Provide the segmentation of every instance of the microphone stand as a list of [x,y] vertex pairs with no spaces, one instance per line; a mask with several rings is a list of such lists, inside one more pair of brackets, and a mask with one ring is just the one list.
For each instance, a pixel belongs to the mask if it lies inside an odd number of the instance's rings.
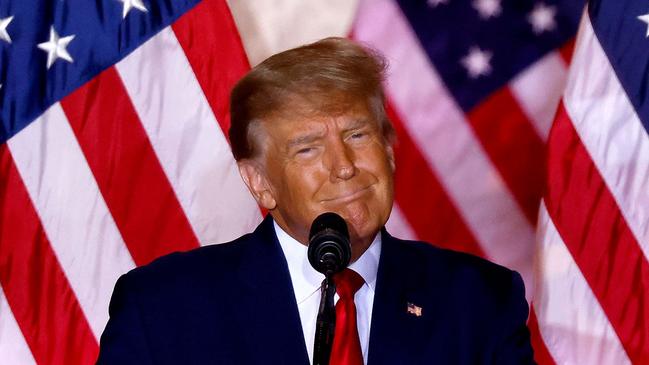
[[336,290],[333,278],[334,273],[341,271],[349,264],[351,257],[351,246],[349,240],[349,233],[347,225],[343,218],[333,212],[326,212],[316,217],[312,224],[309,235],[309,242],[307,255],[310,263],[318,272],[326,274],[321,286],[321,299],[316,324],[313,365],[329,365],[330,357],[334,338],[336,317],[334,302],[334,297]]
[[336,320],[334,302],[334,296],[336,291],[335,284],[333,280],[331,272],[327,272],[326,276],[321,285],[321,299],[317,318],[314,348],[313,365],[329,365],[330,356],[332,347]]

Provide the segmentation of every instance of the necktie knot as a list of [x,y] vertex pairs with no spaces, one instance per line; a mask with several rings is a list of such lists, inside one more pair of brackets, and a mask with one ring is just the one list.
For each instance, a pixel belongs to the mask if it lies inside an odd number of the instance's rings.
[[334,275],[333,279],[336,285],[336,291],[340,298],[353,298],[355,294],[365,282],[363,278],[359,274],[352,270],[347,268],[340,272]]

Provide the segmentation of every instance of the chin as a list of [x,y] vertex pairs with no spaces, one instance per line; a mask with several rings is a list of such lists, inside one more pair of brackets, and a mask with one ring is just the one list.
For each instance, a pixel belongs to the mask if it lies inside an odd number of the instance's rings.
[[371,219],[356,220],[352,219],[346,219],[350,231],[350,235],[353,239],[362,240],[360,241],[368,240],[371,242],[382,227],[377,217],[371,217]]
[[380,213],[384,210],[374,204],[370,204],[366,201],[355,201],[337,206],[328,206],[322,212],[328,211],[333,212],[341,216],[346,221],[351,239],[373,239],[375,235],[381,228],[385,222],[383,218],[385,215]]

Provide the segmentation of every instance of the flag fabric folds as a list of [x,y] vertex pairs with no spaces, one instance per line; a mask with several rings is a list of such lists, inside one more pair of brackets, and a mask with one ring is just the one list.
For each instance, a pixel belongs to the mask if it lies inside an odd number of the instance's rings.
[[534,303],[541,334],[557,363],[620,364],[645,364],[649,363],[649,225],[649,112],[647,108],[646,78],[649,55],[649,7],[642,1],[603,1],[590,1],[581,23],[574,56],[564,94],[548,142],[548,166],[547,189],[540,212],[539,243],[537,253],[538,275]]
[[[229,90],[249,67],[238,31],[225,0],[144,0],[68,1],[18,0],[0,4],[0,303],[0,364],[92,364],[97,355],[99,337],[108,319],[108,304],[114,283],[121,274],[169,252],[227,241],[251,230],[261,220],[261,212],[241,182],[227,142]],[[483,256],[522,273],[530,301],[534,290],[533,259],[537,218],[541,221],[540,283],[531,318],[540,320],[535,345],[540,363],[569,363],[593,341],[614,342],[618,352],[600,353],[599,361],[642,358],[646,322],[632,323],[626,316],[644,314],[642,285],[635,274],[646,270],[647,214],[637,202],[648,199],[640,177],[620,179],[627,172],[646,173],[646,154],[634,154],[633,165],[620,163],[622,157],[645,148],[635,131],[647,131],[622,126],[623,114],[608,126],[611,144],[591,135],[608,158],[597,160],[610,167],[595,186],[591,178],[602,168],[594,162],[590,145],[574,143],[586,139],[571,113],[575,106],[567,101],[570,91],[589,90],[573,74],[552,134],[549,130],[566,81],[573,40],[584,5],[576,0],[420,0],[360,0],[350,36],[379,50],[391,62],[386,83],[387,109],[397,131],[395,206],[387,227],[392,233]],[[577,208],[593,213],[598,204],[619,208],[615,214],[599,217],[596,234],[605,245],[606,232],[615,232],[621,243],[612,257],[604,245],[597,252],[584,248],[586,227],[594,220],[577,215]],[[585,309],[599,319],[612,318],[608,325],[591,330],[601,337],[577,336],[562,322]],[[638,88],[626,104],[644,108],[642,86],[635,69],[620,88]],[[586,307],[572,307],[576,312],[557,312],[562,300],[583,289]],[[572,161],[592,161],[589,166],[573,168],[588,178],[571,186],[568,177],[555,178],[556,174],[572,172]],[[549,186],[540,216],[538,208],[544,190],[546,151],[549,155]],[[556,262],[577,276],[574,283],[559,279]],[[604,111],[578,103],[577,109],[588,115],[603,115]],[[633,18],[628,26],[639,28],[642,43],[643,21]],[[612,280],[630,284],[612,290]],[[596,67],[595,62],[586,62],[584,72]],[[619,224],[644,219],[645,225]],[[623,58],[618,68],[632,70]],[[630,264],[622,258],[629,254],[637,260]],[[547,148],[548,135],[557,148]],[[599,6],[590,13],[610,11]],[[611,46],[625,48],[613,38]],[[621,199],[612,185],[624,191]],[[609,104],[593,102],[599,109]],[[607,32],[616,27],[603,24]]]
[[[360,3],[352,35],[381,51],[391,63],[386,88],[389,112],[397,131],[395,207],[388,228],[398,236],[418,238],[446,247],[479,255],[518,271],[525,280],[528,300],[532,298],[534,285],[533,262],[537,216],[544,183],[546,143],[555,112],[564,87],[575,34],[583,8],[583,3],[574,1],[522,1],[518,2],[433,0],[419,1],[366,0]],[[552,365],[555,361],[538,332],[535,313],[532,309],[530,323],[536,362]]]
[[252,229],[261,218],[261,213],[241,182],[224,133],[228,125],[228,96],[231,86],[249,67],[234,23],[225,1],[132,1],[80,2],[17,1],[0,8],[1,63],[2,76],[0,94],[3,142],[0,155],[0,364],[93,364],[96,358],[99,338],[108,319],[108,302],[118,276],[163,254],[232,239]]

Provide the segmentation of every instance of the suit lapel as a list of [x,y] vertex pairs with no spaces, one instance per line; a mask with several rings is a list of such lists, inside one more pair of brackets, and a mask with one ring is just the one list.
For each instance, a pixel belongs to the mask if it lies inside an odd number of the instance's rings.
[[382,247],[378,270],[376,291],[373,306],[368,361],[369,365],[408,363],[417,363],[418,356],[425,346],[434,327],[435,315],[434,301],[429,299],[435,294],[430,292],[430,285],[427,281],[429,276],[424,270],[426,266],[422,259],[411,250],[382,230]]
[[[275,234],[272,220],[268,216],[244,244],[242,256],[246,258],[242,262],[238,275],[241,285],[236,286],[236,321],[241,324],[241,336],[248,350],[242,358],[247,359],[241,363],[309,364],[296,302],[287,263]],[[417,363],[422,350],[426,348],[430,337],[436,326],[434,293],[432,288],[438,287],[439,283],[430,282],[430,270],[435,268],[427,267],[424,259],[383,230],[382,235],[382,248],[379,263],[371,326],[368,365],[406,363]],[[421,317],[407,311],[410,303],[414,312],[421,307]]]
[[244,260],[238,273],[242,284],[239,288],[240,292],[240,301],[237,305],[238,322],[242,328],[242,335],[246,342],[249,350],[244,356],[252,363],[309,364],[306,350],[296,301],[286,261],[274,231],[272,219],[268,216],[252,234],[245,244]]

